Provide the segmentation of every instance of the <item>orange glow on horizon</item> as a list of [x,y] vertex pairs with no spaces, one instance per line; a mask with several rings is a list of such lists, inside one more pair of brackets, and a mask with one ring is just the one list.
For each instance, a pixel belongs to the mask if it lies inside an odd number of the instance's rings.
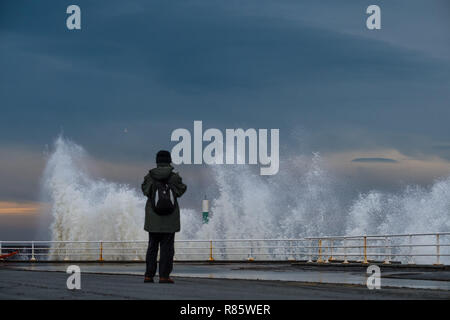
[[4,201],[0,201],[0,215],[33,215],[35,214],[41,209],[42,205],[41,203],[31,203],[29,202],[23,203]]

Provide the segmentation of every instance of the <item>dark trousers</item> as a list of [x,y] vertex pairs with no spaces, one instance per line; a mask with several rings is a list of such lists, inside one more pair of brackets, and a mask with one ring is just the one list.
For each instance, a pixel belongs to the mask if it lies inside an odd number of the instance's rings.
[[156,272],[157,266],[157,258],[159,246],[161,250],[160,252],[159,273],[160,277],[168,278],[173,268],[174,246],[175,233],[155,233],[149,232],[149,243],[146,258],[146,271],[145,275],[149,277],[154,277]]

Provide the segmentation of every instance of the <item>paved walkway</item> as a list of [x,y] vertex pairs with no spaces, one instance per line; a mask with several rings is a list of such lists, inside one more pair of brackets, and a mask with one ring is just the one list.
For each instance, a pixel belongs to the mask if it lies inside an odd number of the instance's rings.
[[[175,263],[173,275],[179,277],[219,279],[266,280],[311,283],[348,284],[366,286],[367,276],[367,266],[355,265],[348,265],[344,267],[337,265],[318,266],[290,263],[253,263]],[[381,265],[381,287],[403,287],[427,289],[438,289],[450,291],[450,270],[415,267],[407,267],[385,266]],[[145,263],[45,263],[3,263],[5,267],[25,270],[56,271],[64,272],[70,264],[75,264],[79,265],[83,273],[99,273],[133,275],[143,275],[145,268]]]
[[143,283],[142,276],[83,273],[81,277],[81,290],[70,291],[66,287],[66,282],[68,275],[62,272],[34,271],[26,271],[0,267],[0,299],[175,299],[179,300],[190,299],[236,299],[240,300],[291,299],[450,299],[450,291],[397,288],[383,288],[379,290],[369,290],[363,286],[324,284],[307,284],[299,282],[283,281],[265,281],[192,278],[175,277],[176,284],[153,284]]

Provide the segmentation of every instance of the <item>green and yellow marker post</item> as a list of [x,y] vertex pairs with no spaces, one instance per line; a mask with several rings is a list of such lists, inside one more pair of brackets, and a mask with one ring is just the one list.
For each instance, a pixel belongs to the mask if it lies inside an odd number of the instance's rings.
[[202,202],[202,210],[203,222],[204,224],[208,223],[209,219],[209,200],[206,199],[206,195],[205,198]]

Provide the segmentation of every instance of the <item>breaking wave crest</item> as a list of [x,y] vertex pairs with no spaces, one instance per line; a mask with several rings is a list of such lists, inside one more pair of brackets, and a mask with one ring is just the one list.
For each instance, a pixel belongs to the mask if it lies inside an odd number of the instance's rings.
[[[218,196],[212,201],[210,222],[202,225],[200,210],[181,209],[182,229],[178,239],[299,238],[307,236],[409,233],[414,232],[437,232],[450,230],[450,178],[439,180],[430,187],[409,186],[399,195],[374,191],[358,195],[352,202],[344,201],[341,196],[341,184],[326,170],[318,153],[309,158],[297,157],[286,160],[279,173],[275,176],[262,176],[252,172],[250,166],[211,166],[215,179],[210,183],[218,188]],[[51,227],[52,240],[86,241],[91,240],[135,240],[148,238],[143,229],[145,200],[140,191],[130,186],[93,178],[87,173],[86,166],[87,155],[83,148],[61,137],[55,143],[54,150],[49,157],[44,174],[45,193],[49,198],[53,220]]]

